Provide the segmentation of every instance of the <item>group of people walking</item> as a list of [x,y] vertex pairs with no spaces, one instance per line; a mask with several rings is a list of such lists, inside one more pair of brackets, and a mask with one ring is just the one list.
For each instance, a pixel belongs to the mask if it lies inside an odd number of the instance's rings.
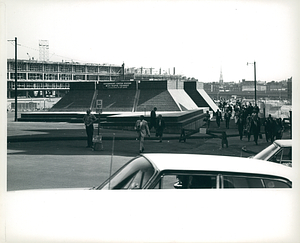
[[272,142],[276,139],[281,139],[282,137],[283,132],[284,128],[283,123],[281,118],[275,119],[274,120],[270,113],[268,117],[269,118],[264,119],[263,123],[262,121],[261,123],[261,118],[258,117],[258,112],[254,112],[251,114],[247,114],[247,112],[245,117],[245,112],[242,111],[237,114],[236,124],[239,132],[240,140],[242,140],[243,136],[246,135],[248,139],[249,142],[252,134],[254,136],[254,140],[257,145],[258,141],[258,137],[262,138],[261,127],[262,126],[264,126],[265,132],[266,141],[268,142]]
[[[255,144],[258,144],[258,138],[262,138],[262,134],[261,127],[264,126],[265,137],[267,142],[272,142],[276,139],[281,139],[284,128],[282,118],[274,119],[270,114],[266,119],[262,119],[258,116],[259,112],[259,108],[256,103],[254,106],[250,103],[247,105],[243,105],[237,102],[236,105],[233,106],[223,103],[215,113],[216,124],[219,129],[222,121],[225,120],[225,126],[228,130],[230,121],[234,110],[234,115],[235,123],[238,129],[240,139],[241,141],[245,135],[249,142],[253,134]],[[205,118],[206,123],[206,127],[209,128],[210,124],[210,119],[208,111]]]
[[[265,119],[261,120],[258,115],[259,109],[257,105],[253,106],[250,104],[246,106],[242,105],[237,105],[233,107],[227,106],[226,108],[222,107],[224,115],[222,118],[222,113],[219,108],[215,113],[217,127],[220,128],[220,124],[224,117],[226,129],[229,129],[230,120],[232,116],[232,112],[234,108],[235,123],[239,133],[240,140],[242,140],[245,135],[249,142],[253,134],[255,144],[258,144],[258,138],[262,138],[261,127],[264,125],[266,141],[268,142],[272,142],[276,139],[281,139],[283,134],[284,126],[281,118],[275,119],[270,115]],[[139,141],[139,150],[141,154],[145,149],[144,145],[145,137],[150,137],[151,128],[155,130],[155,135],[161,143],[165,127],[165,122],[161,114],[156,115],[157,108],[154,107],[150,115],[150,120],[148,124],[143,114],[141,115],[135,124],[134,128],[137,133],[137,138]],[[91,110],[87,110],[87,112],[83,118],[85,124],[87,136],[87,147],[93,148],[93,136],[94,128],[93,124],[98,120],[91,112]],[[206,127],[210,128],[211,118],[209,111],[206,111],[206,115],[204,119],[206,122]]]
[[[139,141],[139,151],[142,152],[144,151],[144,141],[146,136],[150,136],[150,132],[153,127],[155,130],[156,137],[158,137],[160,143],[161,142],[162,142],[163,133],[165,128],[165,122],[160,113],[157,117],[156,114],[157,109],[155,106],[151,112],[149,125],[144,116],[142,114],[136,122],[134,127],[137,132],[137,137]],[[90,109],[89,108],[83,118],[83,121],[85,125],[87,137],[87,146],[85,147],[92,148],[93,148],[93,141],[94,125],[93,125],[98,119],[92,114]]]
[[148,126],[148,122],[145,119],[144,115],[141,115],[139,119],[136,122],[135,126],[135,130],[137,131],[139,143],[139,149],[140,153],[144,152],[145,147],[144,146],[144,141],[146,136],[150,137],[150,132],[153,127],[155,130],[156,137],[160,138],[159,139],[159,142],[163,142],[162,141],[163,132],[165,128],[165,122],[163,119],[161,114],[160,113],[157,117],[156,114],[157,109],[158,108],[154,107],[150,115],[150,122]]

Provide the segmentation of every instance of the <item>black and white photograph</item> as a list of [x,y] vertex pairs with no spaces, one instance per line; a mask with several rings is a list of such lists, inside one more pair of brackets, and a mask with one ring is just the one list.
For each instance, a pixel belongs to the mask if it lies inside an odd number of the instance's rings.
[[298,163],[299,115],[299,16],[300,2],[293,0],[187,0],[140,1],[136,0],[0,0],[1,106],[1,159],[0,241],[13,243],[108,242],[166,243],[171,242],[299,242],[299,184],[300,172]]

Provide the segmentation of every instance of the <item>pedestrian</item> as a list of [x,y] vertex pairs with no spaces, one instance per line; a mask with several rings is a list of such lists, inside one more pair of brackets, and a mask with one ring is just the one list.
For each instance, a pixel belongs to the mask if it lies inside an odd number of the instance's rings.
[[248,138],[248,142],[250,141],[251,135],[251,131],[252,133],[251,128],[252,118],[250,114],[248,114],[246,119],[245,130]]
[[264,124],[265,126],[266,141],[269,142],[269,138],[272,144],[274,141],[276,126],[275,121],[274,121],[272,116],[271,115],[270,113]]
[[148,122],[145,120],[143,115],[141,115],[139,120],[137,120],[135,126],[135,130],[137,131],[138,135],[139,145],[139,149],[140,153],[144,152],[144,140],[146,136],[149,136],[150,138],[150,133],[148,125]]
[[248,116],[250,114],[251,116],[253,112],[253,108],[254,108],[250,102],[246,109]]
[[154,127],[155,130],[156,122],[156,113],[157,109],[158,108],[154,107],[150,114],[150,119],[149,130],[150,130]]
[[217,109],[216,116],[216,122],[219,129],[220,127],[220,123],[222,120],[222,114],[219,109]]
[[237,123],[236,123],[237,125],[240,138],[241,141],[243,137],[244,128],[244,124],[242,116],[239,116],[237,119]]
[[211,120],[209,111],[207,109],[205,116],[206,117],[202,120],[207,123],[205,123],[207,129],[208,128],[210,127],[210,122]]
[[282,120],[283,119],[279,118],[277,119],[276,120],[276,125],[275,123],[276,129],[276,135],[275,133],[276,139],[281,139],[283,134],[284,127],[283,126]]
[[92,113],[91,115],[91,111],[89,108],[86,112],[86,113],[83,118],[84,123],[86,128],[87,140],[87,147],[93,148],[93,137],[94,127],[93,123],[98,120],[97,119]]
[[163,142],[162,141],[163,132],[165,128],[165,123],[164,119],[163,119],[161,114],[159,114],[157,119],[156,126],[156,137],[160,138],[159,139],[159,142]]
[[225,122],[226,126],[226,129],[229,129],[229,125],[231,117],[231,115],[230,111],[226,110],[225,114],[224,115]]
[[254,141],[257,146],[258,144],[258,139],[260,132],[260,119],[257,114],[256,114],[252,116],[251,125],[251,126],[250,130],[254,137]]
[[257,104],[256,103],[253,109],[253,113],[254,113],[258,114],[260,109],[259,108]]

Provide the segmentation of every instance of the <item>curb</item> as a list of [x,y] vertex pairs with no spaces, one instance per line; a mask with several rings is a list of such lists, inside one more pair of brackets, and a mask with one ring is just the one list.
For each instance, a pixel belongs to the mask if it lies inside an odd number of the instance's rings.
[[[41,137],[33,136],[35,137],[29,136],[10,136],[12,137],[7,137],[7,142],[9,143],[22,142],[27,142],[48,141],[53,141],[72,140],[87,140],[86,136],[80,136],[56,137]],[[186,137],[186,139],[202,139],[221,138],[220,136],[216,136],[206,135],[207,134],[199,136],[195,135]],[[136,140],[136,137],[127,137],[115,136],[115,140]],[[176,136],[163,136],[164,140],[178,140],[180,139],[180,135]],[[104,136],[103,135],[102,140],[113,140],[113,136]],[[158,140],[158,138],[156,137],[146,137],[145,140]],[[232,135],[227,135],[227,137],[233,137],[240,136],[237,134],[230,134]]]

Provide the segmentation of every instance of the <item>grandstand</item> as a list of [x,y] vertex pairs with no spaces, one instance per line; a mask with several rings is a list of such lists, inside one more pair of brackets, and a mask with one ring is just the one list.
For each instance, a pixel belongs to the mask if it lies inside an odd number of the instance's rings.
[[113,128],[132,129],[136,120],[141,114],[145,115],[147,120],[153,107],[157,107],[157,114],[162,114],[167,124],[169,132],[179,131],[183,128],[196,130],[202,126],[205,110],[211,109],[215,111],[216,106],[209,96],[202,95],[198,92],[204,92],[204,90],[196,90],[197,85],[195,81],[179,82],[175,85],[167,80],[160,80],[158,81],[126,81],[104,82],[79,82],[71,84],[69,93],[62,98],[49,112],[34,112],[25,114],[21,114],[21,120],[28,121],[31,119],[35,121],[45,121],[49,118],[49,121],[58,121],[77,122],[82,122],[82,117],[87,109],[91,109],[98,116],[96,108],[96,104],[97,100],[102,100],[102,104],[101,125],[108,128]]
[[137,107],[136,111],[148,111],[153,109],[153,107],[158,107],[156,108],[160,111],[180,111],[180,110],[176,103],[168,91],[167,80],[162,80],[164,81],[145,81],[140,83],[138,89],[140,91],[138,96],[139,98],[137,102]]
[[96,88],[97,90],[97,94],[96,99],[98,100],[102,100],[102,111],[105,112],[131,112],[133,108],[135,100],[136,93],[135,84],[134,82],[103,82],[105,83],[101,83],[97,84]]
[[86,111],[87,108],[92,108],[93,104],[95,90],[94,86],[96,86],[92,83],[71,83],[70,87],[71,91],[72,92],[69,92],[53,106],[51,110],[54,111],[62,111],[60,112],[67,111],[67,112],[74,111]]
[[184,83],[186,89],[174,89],[174,87],[168,89],[169,84],[167,80],[163,80],[159,81],[145,81],[138,83],[133,81],[115,82],[102,82],[97,84],[80,82],[71,84],[70,92],[57,103],[50,111],[84,111],[89,108],[95,111],[95,106],[96,100],[102,100],[102,112],[129,112],[150,111],[154,106],[160,111],[171,112],[192,110],[211,107],[215,112],[216,106],[209,96],[203,97],[196,88],[196,82],[188,82]]

